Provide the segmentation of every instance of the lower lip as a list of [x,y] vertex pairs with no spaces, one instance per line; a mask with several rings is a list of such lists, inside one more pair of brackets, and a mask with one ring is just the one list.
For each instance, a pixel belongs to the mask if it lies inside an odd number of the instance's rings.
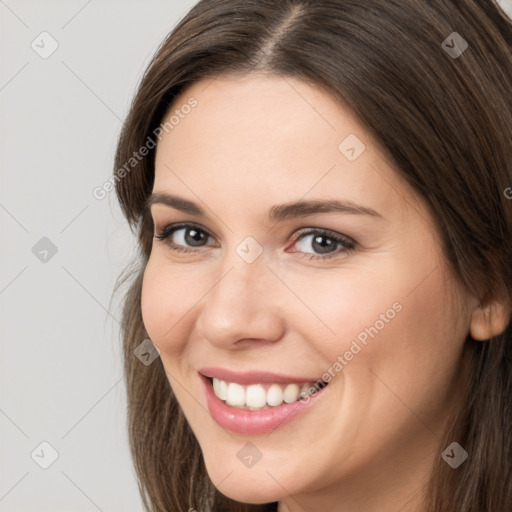
[[205,377],[201,376],[205,388],[208,408],[212,417],[219,425],[225,429],[236,433],[250,435],[267,434],[285,425],[291,421],[307,413],[318,401],[326,392],[328,385],[310,396],[307,403],[300,400],[290,404],[284,403],[282,405],[265,409],[254,411],[229,406],[215,395],[211,381]]

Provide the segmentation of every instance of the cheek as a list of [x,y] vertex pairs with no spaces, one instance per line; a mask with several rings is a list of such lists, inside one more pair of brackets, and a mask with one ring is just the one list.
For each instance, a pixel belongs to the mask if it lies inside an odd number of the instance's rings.
[[462,303],[457,307],[456,297],[445,284],[451,280],[447,270],[441,265],[429,275],[433,267],[429,261],[424,270],[411,267],[399,268],[392,264],[383,271],[347,273],[346,279],[335,279],[326,274],[320,284],[299,290],[299,295],[307,298],[307,305],[323,321],[325,336],[317,336],[315,342],[330,363],[327,369],[331,375],[343,373],[358,382],[358,386],[371,386],[374,379],[368,369],[387,375],[400,388],[412,380],[419,386],[432,384],[432,376],[437,374],[440,383],[448,381],[457,364],[466,334],[466,318]]
[[[402,283],[386,281],[384,276],[390,272],[381,272],[375,268],[369,271],[365,268],[358,267],[327,271],[307,280],[301,275],[287,276],[287,283],[304,304],[298,304],[297,309],[302,314],[296,315],[297,321],[293,324],[305,332],[311,332],[311,338],[317,344],[317,348],[333,361],[350,348],[356,340],[362,348],[369,345],[369,341],[376,336],[382,337],[392,324],[399,322],[399,318],[403,313],[403,293],[401,293]],[[310,311],[305,313],[304,303]],[[312,330],[316,326],[317,331]],[[358,350],[356,345],[354,351]]]
[[170,273],[169,267],[161,264],[157,258],[151,257],[146,267],[143,280],[141,295],[141,308],[144,325],[149,336],[155,345],[162,351],[179,350],[180,341],[183,337],[180,332],[183,328],[182,320],[192,305],[188,306],[188,299],[192,293],[190,286]]
[[[434,421],[442,412],[440,405],[449,403],[463,348],[466,332],[464,325],[464,313],[462,309],[457,313],[453,296],[443,285],[449,277],[439,269],[411,293],[411,287],[395,287],[391,292],[383,290],[369,294],[363,312],[358,312],[356,306],[347,303],[347,312],[344,319],[349,327],[342,341],[345,361],[350,358],[343,370],[344,378],[357,392],[372,398],[375,414],[386,420],[391,431],[396,422],[408,421],[410,415],[408,407],[415,411],[420,417]],[[338,322],[339,330],[343,329],[343,323]]]

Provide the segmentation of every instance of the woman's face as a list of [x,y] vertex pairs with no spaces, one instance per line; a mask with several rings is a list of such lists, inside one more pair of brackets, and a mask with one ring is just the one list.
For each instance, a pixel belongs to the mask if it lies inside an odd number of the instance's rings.
[[[347,110],[327,92],[294,79],[250,74],[244,78],[224,77],[197,83],[183,92],[164,121],[170,121],[157,148],[155,178],[151,208],[156,233],[168,237],[154,240],[143,283],[142,309],[145,328],[160,354],[168,379],[200,445],[210,477],[221,492],[241,502],[283,501],[290,510],[348,509],[363,498],[369,509],[389,510],[408,501],[426,480],[441,434],[460,396],[463,347],[476,301],[460,289],[446,266],[432,218],[423,202],[385,160],[368,134]],[[301,399],[296,393],[309,388],[311,396]]]

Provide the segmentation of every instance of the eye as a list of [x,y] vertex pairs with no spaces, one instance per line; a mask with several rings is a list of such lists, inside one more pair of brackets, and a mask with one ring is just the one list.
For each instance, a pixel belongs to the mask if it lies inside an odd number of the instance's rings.
[[[294,236],[294,242],[292,247],[297,246],[298,250],[287,251],[292,253],[296,252],[303,253],[303,257],[310,259],[316,259],[323,260],[337,256],[343,253],[348,253],[355,249],[356,243],[351,239],[343,235],[326,230],[318,229],[308,229],[310,230],[300,232]],[[200,248],[215,245],[215,240],[207,231],[198,225],[186,223],[181,223],[167,226],[160,231],[155,233],[155,238],[166,243],[171,250],[178,253],[198,253]],[[208,243],[212,239],[214,243]]]
[[311,229],[308,231],[299,233],[295,238],[294,246],[298,246],[298,251],[290,251],[293,252],[301,252],[306,254],[308,259],[325,259],[339,255],[342,253],[348,253],[354,249],[356,244],[352,239],[330,231],[317,229]]
[[166,241],[171,250],[178,252],[198,252],[193,249],[207,246],[209,239],[213,239],[206,230],[192,224],[176,224],[165,227],[162,231],[155,233],[154,237],[161,241]]

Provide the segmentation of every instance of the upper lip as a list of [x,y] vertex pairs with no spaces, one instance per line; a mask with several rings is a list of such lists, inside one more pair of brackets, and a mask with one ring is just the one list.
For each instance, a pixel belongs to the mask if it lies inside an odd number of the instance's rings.
[[292,376],[269,372],[257,371],[236,372],[225,368],[213,367],[205,367],[198,370],[199,373],[206,377],[212,378],[216,378],[220,380],[247,385],[261,383],[279,383],[283,384],[294,383],[308,383],[315,382],[322,379],[316,378],[308,378]]

